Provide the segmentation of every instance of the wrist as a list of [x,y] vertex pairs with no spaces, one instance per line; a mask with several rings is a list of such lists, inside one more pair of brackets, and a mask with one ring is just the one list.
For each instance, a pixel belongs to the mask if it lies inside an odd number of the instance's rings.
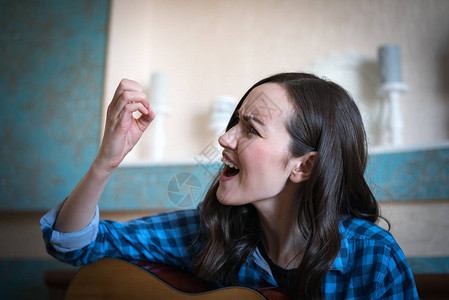
[[105,163],[98,157],[97,156],[91,166],[91,170],[95,175],[103,177],[103,176],[110,177],[117,167],[118,166],[112,166]]

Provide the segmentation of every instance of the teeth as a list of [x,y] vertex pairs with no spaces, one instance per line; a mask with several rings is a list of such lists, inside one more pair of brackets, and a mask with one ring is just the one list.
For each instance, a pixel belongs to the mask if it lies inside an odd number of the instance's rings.
[[232,168],[239,169],[238,167],[233,164],[233,163],[226,159],[227,158],[222,157],[221,161],[225,164]]

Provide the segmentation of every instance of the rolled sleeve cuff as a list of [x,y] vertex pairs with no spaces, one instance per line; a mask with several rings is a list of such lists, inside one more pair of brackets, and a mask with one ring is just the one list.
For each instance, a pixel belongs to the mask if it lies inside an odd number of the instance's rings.
[[59,252],[65,253],[83,248],[93,242],[96,238],[99,225],[99,208],[97,205],[94,217],[88,225],[82,230],[77,232],[65,233],[54,230],[53,227],[59,212],[64,202],[63,200],[40,219],[40,228],[48,238],[50,244]]

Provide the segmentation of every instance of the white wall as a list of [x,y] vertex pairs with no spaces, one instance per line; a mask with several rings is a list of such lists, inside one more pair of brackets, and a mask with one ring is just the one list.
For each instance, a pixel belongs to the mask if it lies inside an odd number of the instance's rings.
[[167,71],[171,77],[170,102],[173,112],[166,127],[167,141],[166,158],[170,160],[195,157],[216,137],[207,127],[208,115],[212,99],[219,95],[231,95],[239,98],[257,80],[276,72],[308,70],[317,61],[333,53],[348,53],[376,59],[378,45],[386,43],[400,44],[402,52],[403,78],[410,88],[401,101],[405,126],[404,143],[413,145],[438,142],[449,138],[449,1],[441,0],[387,0],[371,1],[349,0],[338,1],[316,0],[215,1],[205,0],[179,1],[137,1],[112,0],[112,5],[105,89],[105,101],[109,102],[116,86],[121,78],[128,77],[139,81],[148,89],[151,71]]

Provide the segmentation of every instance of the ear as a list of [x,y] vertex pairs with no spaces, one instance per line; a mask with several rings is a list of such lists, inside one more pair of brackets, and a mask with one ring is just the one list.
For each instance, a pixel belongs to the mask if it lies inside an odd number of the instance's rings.
[[295,183],[299,183],[308,180],[310,176],[317,153],[316,151],[312,151],[296,159],[292,170],[290,176],[290,180]]

